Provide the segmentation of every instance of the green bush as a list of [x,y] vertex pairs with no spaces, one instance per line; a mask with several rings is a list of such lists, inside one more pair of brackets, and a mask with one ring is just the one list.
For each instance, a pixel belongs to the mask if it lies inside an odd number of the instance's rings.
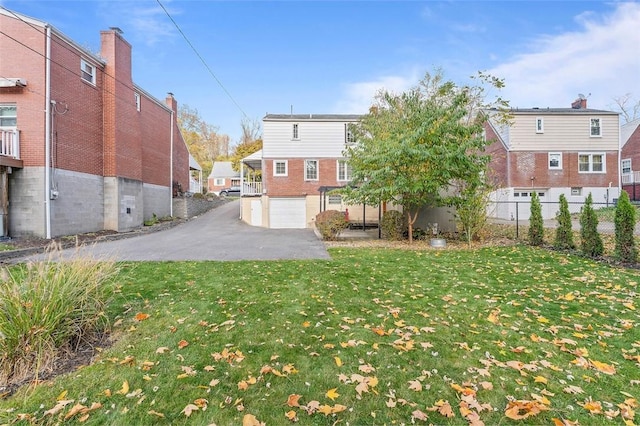
[[113,292],[112,279],[118,269],[114,262],[106,261],[98,262],[76,254],[69,260],[56,257],[59,248],[53,245],[47,260],[9,269],[3,269],[0,278],[0,383],[13,383],[51,369],[56,358],[62,351],[71,350],[98,331],[104,331],[108,325],[104,309]]
[[602,239],[597,229],[598,223],[598,216],[594,210],[592,204],[592,195],[590,192],[581,211],[580,217],[581,233],[581,250],[584,255],[591,257],[596,257],[601,256],[604,252],[604,247]]
[[636,209],[630,201],[628,194],[624,191],[622,191],[618,200],[616,207],[614,222],[615,224],[615,249],[614,256],[619,260],[625,262],[636,262],[637,258],[637,249],[635,243],[634,235],[636,220]]
[[556,230],[555,237],[554,246],[556,249],[567,250],[576,248],[573,239],[572,222],[567,200],[564,194],[561,194],[559,198],[560,204],[560,210],[556,218],[558,223]]
[[543,245],[544,241],[544,228],[543,224],[542,211],[540,201],[536,192],[534,191],[531,196],[530,217],[530,225],[528,231],[529,243],[534,246],[539,246]]
[[326,210],[316,215],[315,221],[316,227],[324,240],[336,240],[341,231],[347,228],[348,224],[344,213],[336,210]]
[[144,221],[144,226],[152,226],[158,223],[160,221],[155,213],[153,213],[152,218],[148,219],[149,220]]
[[403,238],[406,226],[405,223],[405,216],[400,212],[396,210],[388,210],[382,215],[381,230],[381,235],[383,239],[396,241],[404,239]]

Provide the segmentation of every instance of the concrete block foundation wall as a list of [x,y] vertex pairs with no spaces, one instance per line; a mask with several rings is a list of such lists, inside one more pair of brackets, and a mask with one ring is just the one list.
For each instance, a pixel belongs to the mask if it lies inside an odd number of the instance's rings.
[[57,198],[51,200],[51,237],[99,231],[103,229],[104,221],[104,189],[103,180],[101,176],[63,170],[53,170],[52,175],[52,181],[57,191]]
[[44,177],[44,168],[40,167],[31,167],[22,169],[14,169],[9,176],[9,235],[13,237],[45,237],[45,210]]
[[143,214],[144,220],[148,220],[152,218],[154,214],[159,218],[163,217],[167,217],[171,215],[171,190],[169,187],[144,183],[143,188],[144,199]]
[[173,216],[179,218],[185,219],[200,215],[208,211],[223,202],[217,200],[211,201],[203,198],[189,197],[178,197],[173,199]]
[[105,215],[105,220],[104,229],[113,230],[120,232],[130,231],[143,224],[144,205],[143,196],[143,185],[141,181],[114,177],[104,177],[104,183],[105,199],[104,203]]

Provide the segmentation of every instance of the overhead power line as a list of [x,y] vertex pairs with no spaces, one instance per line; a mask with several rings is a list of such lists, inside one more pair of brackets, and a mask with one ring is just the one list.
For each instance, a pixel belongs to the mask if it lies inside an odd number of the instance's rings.
[[239,110],[243,115],[244,117],[248,118],[247,114],[246,114],[242,108],[218,78],[207,63],[182,30],[177,23],[173,18],[165,7],[160,0],[156,0],[157,2],[182,36],[203,64],[210,74],[215,80],[229,98]]

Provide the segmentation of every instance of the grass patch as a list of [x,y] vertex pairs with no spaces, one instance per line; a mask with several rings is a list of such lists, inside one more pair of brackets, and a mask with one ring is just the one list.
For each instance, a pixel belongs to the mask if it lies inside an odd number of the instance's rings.
[[605,412],[619,424],[637,408],[639,348],[638,272],[599,264],[579,257],[527,247],[518,246],[465,250],[405,250],[334,248],[331,261],[124,263],[119,281],[123,291],[107,311],[119,340],[111,347],[100,352],[94,364],[28,391],[21,391],[0,402],[0,424],[22,419],[53,424],[67,418],[90,424],[130,425],[159,424],[241,424],[246,415],[268,424],[288,424],[287,415],[304,425],[359,424],[469,424],[475,415],[486,424],[513,424],[512,418],[521,418],[521,424],[551,424],[554,417],[591,425],[611,423]]

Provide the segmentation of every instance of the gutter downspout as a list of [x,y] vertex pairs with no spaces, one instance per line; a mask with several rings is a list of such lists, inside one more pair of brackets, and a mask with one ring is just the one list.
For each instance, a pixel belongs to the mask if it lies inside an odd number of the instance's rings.
[[46,239],[51,239],[51,201],[50,197],[51,179],[50,161],[51,153],[51,83],[50,79],[51,75],[51,27],[46,24],[46,46],[45,69],[45,77],[46,81],[45,86],[45,159],[45,189],[44,193],[45,211],[45,233]]
[[170,143],[170,180],[169,185],[170,193],[169,191],[170,197],[169,201],[170,203],[170,216],[173,217],[173,169],[173,154],[174,148],[173,150],[174,140],[174,112],[173,107],[174,103],[172,102],[171,114]]

